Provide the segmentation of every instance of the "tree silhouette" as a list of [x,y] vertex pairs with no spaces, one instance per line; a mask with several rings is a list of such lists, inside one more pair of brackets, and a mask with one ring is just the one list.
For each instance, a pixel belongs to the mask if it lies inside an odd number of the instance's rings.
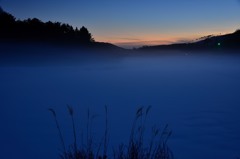
[[0,8],[0,38],[12,38],[16,39],[35,40],[53,41],[56,42],[65,42],[77,44],[88,44],[94,42],[94,39],[91,34],[85,26],[81,27],[81,29],[76,28],[74,31],[73,27],[68,24],[57,22],[52,23],[54,22],[49,21],[45,23],[40,20],[36,18],[24,20],[23,21],[19,20],[16,21],[15,17],[10,14],[5,12]]
[[80,41],[84,43],[93,42],[94,40],[92,37],[91,33],[89,33],[88,29],[83,26],[78,32],[79,38]]
[[13,24],[15,21],[15,17],[10,14],[3,11],[3,10],[1,11],[0,12],[0,21],[2,22],[0,26],[13,25]]
[[0,16],[0,34],[4,37],[8,37],[6,36],[12,37],[14,33],[15,19],[15,17],[10,14],[5,12],[1,9]]

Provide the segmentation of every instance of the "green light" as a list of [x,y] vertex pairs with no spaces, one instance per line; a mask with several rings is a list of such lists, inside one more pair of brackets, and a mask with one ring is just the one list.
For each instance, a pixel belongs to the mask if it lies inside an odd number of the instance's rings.
[[218,43],[218,46],[221,46],[221,43]]

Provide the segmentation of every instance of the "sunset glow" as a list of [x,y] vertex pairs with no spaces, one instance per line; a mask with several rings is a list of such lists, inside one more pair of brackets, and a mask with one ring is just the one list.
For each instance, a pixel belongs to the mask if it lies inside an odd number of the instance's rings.
[[138,47],[144,45],[149,45],[168,44],[181,42],[192,41],[203,36],[215,34],[216,35],[233,32],[240,27],[239,14],[240,16],[240,4],[238,0],[221,1],[215,0],[208,1],[208,0],[199,1],[195,0],[187,0],[181,1],[175,0],[171,1],[155,0],[143,1],[145,0],[134,0],[130,1],[126,0],[119,1],[109,0],[100,1],[96,0],[87,1],[81,0],[72,0],[71,2],[61,1],[49,1],[45,0],[41,1],[33,0],[25,0],[21,1],[15,0],[10,1],[2,0],[0,5],[1,5],[3,9],[15,15],[17,19],[24,19],[36,17],[43,21],[58,21],[69,24],[75,27],[79,27],[83,26],[87,27],[92,34],[95,40],[100,41],[113,43],[125,47]]
[[0,0],[0,90],[1,104],[0,123],[1,127],[0,136],[0,159],[124,159],[240,159],[240,50],[240,0]]

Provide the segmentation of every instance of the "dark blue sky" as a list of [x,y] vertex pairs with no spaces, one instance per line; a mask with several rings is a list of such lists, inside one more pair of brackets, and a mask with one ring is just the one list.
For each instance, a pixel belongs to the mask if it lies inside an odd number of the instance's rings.
[[239,0],[154,0],[0,0],[0,4],[2,8],[16,16],[17,18],[24,19],[31,17],[36,17],[44,21],[58,21],[68,23],[74,26],[86,26],[94,36],[97,41],[105,41],[115,43],[121,43],[126,45],[153,44],[169,43],[189,40],[197,38],[205,35],[212,34],[228,33],[240,28],[240,5]]

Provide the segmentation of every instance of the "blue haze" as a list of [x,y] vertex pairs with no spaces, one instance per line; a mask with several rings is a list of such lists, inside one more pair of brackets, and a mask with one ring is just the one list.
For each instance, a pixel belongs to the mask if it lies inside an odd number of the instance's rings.
[[[49,158],[56,159],[61,147],[56,128],[52,117],[48,110],[49,106],[55,109],[63,129],[64,137],[69,144],[72,140],[72,135],[70,119],[67,112],[66,104],[72,105],[75,110],[78,132],[78,138],[86,130],[87,109],[90,108],[92,114],[97,114],[96,118],[93,122],[94,139],[99,142],[104,132],[104,104],[108,105],[110,122],[110,150],[116,145],[127,141],[130,131],[131,124],[136,110],[140,105],[146,106],[153,105],[147,124],[149,130],[154,123],[162,129],[166,123],[173,130],[173,134],[169,141],[169,145],[177,159],[183,158],[188,159],[210,159],[215,158],[222,159],[239,157],[240,127],[240,106],[240,57],[236,55],[186,55],[179,52],[179,55],[159,56],[149,56],[145,57],[133,56],[105,61],[92,60],[83,63],[50,65],[24,66],[0,66],[0,92],[1,100],[0,123],[1,127],[0,136],[0,158],[13,158],[36,159]],[[77,139],[81,142],[81,138]]]
[[237,0],[220,1],[218,0],[204,0],[200,1],[196,0],[173,0],[169,1],[163,0],[124,0],[120,1],[114,0],[89,0],[73,0],[69,1],[61,0],[62,1],[53,0],[49,1],[45,0],[40,1],[38,0],[10,0],[12,1],[3,0],[0,5],[7,11],[13,14],[18,18],[23,19],[36,17],[44,21],[58,21],[68,23],[76,27],[86,26],[98,41],[121,42],[130,42],[125,39],[138,39],[132,42],[140,41],[163,40],[177,41],[182,38],[185,39],[198,38],[198,37],[210,34],[229,33],[239,28],[240,22],[239,24],[240,8]]

